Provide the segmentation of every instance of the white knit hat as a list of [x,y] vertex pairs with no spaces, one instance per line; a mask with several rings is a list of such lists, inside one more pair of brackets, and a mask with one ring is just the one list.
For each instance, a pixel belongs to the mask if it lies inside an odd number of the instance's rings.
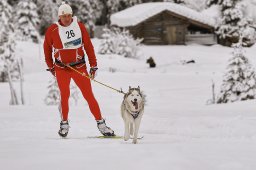
[[58,10],[58,16],[64,15],[67,14],[71,14],[72,15],[73,11],[72,13],[72,9],[71,6],[67,4],[64,2],[63,1]]

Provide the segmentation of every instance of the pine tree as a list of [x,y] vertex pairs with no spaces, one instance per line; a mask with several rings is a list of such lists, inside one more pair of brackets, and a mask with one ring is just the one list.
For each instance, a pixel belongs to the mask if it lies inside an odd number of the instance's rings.
[[77,87],[78,86],[75,86],[72,82],[70,88],[71,93],[70,96],[72,100],[70,102],[71,106],[72,104],[77,105],[77,104],[79,97],[79,91]]
[[119,11],[119,9],[118,11],[120,5],[119,1],[113,0],[106,0],[106,4],[105,5],[107,13],[106,14],[107,20],[107,24],[110,24],[110,16],[115,13]]
[[223,0],[207,0],[207,5],[210,6],[214,4],[221,5],[223,2]]
[[39,19],[37,11],[37,8],[34,2],[29,0],[21,0],[16,7],[16,11],[15,16],[16,16],[15,21],[15,28],[17,36],[16,38],[19,40],[26,41],[31,40],[34,42],[38,43],[39,39],[38,38],[38,32],[37,30],[39,26]]
[[118,8],[119,12],[120,11],[133,6],[137,4],[141,4],[142,2],[142,0],[120,0],[119,10]]
[[39,21],[40,21],[38,26],[39,28],[38,30],[41,35],[44,35],[46,30],[52,23],[57,22],[58,18],[57,12],[58,10],[58,5],[51,0],[37,0],[36,2],[38,17],[39,15]]
[[98,4],[101,8],[100,17],[98,18],[97,16],[97,22],[95,22],[99,25],[109,25],[110,23],[110,16],[115,13],[119,11],[123,10],[127,8],[143,2],[143,0],[97,0],[98,2]]
[[[218,26],[217,25],[216,33],[220,39],[220,43],[227,46],[231,46],[233,43],[237,43],[239,39],[239,32],[241,29],[245,30],[244,28],[248,29],[248,25],[250,25],[252,21],[248,18],[245,15],[245,7],[241,0],[208,0],[207,3],[210,6],[214,4],[220,5],[221,7],[221,11],[222,17]],[[250,46],[255,43],[254,42],[254,37],[250,35],[246,36],[248,37],[244,37],[243,41],[243,45],[246,46]],[[253,34],[255,33],[250,33]]]
[[103,38],[100,45],[99,52],[99,53],[104,54],[116,54],[121,55],[125,57],[132,58],[138,58],[140,54],[139,55],[140,50],[139,46],[143,39],[134,39],[132,35],[130,34],[128,30],[122,30],[118,28],[113,27],[110,29],[106,28],[104,29],[104,33],[102,37]]
[[14,31],[12,18],[12,14],[11,7],[7,4],[6,0],[4,0],[0,2],[0,26],[1,24],[0,31],[0,60],[2,67],[0,71],[0,81],[4,82],[8,81],[7,66],[9,70],[11,75],[10,75],[12,79],[18,79],[19,77],[19,71],[17,61],[14,54],[15,46],[16,45],[14,41]]
[[60,101],[60,94],[56,79],[53,79],[49,81],[49,84],[47,88],[48,88],[48,93],[44,101],[46,105],[58,105]]
[[17,5],[19,0],[7,0],[7,3],[11,5],[12,6],[13,6]]
[[99,49],[99,53],[102,54],[109,54],[114,53],[113,44],[113,34],[110,29],[106,28],[103,29],[104,33],[102,34],[102,38],[101,43]]
[[95,24],[98,17],[99,19],[100,13],[98,12],[102,10],[102,6],[99,5],[98,1],[92,0],[76,0],[71,2],[73,3],[71,4],[70,4],[73,10],[74,15],[78,17],[79,21],[80,21],[85,24],[91,36],[93,36],[93,32],[95,27]]
[[222,84],[220,93],[217,100],[217,103],[222,103],[233,102],[242,100],[255,99],[256,97],[256,77],[255,72],[251,65],[249,61],[244,54],[244,52],[242,46],[242,38],[239,43],[235,45],[234,44],[234,49],[233,56],[229,61],[228,67],[227,68],[227,72],[224,76],[223,84]]
[[[45,104],[48,105],[58,105],[60,102],[60,94],[57,82],[55,78],[51,80],[50,79],[49,84],[47,88],[48,88],[48,93],[45,99],[44,100]],[[71,103],[74,102],[75,106],[77,103],[79,98],[78,94],[79,94],[77,86],[73,85],[73,83],[71,83],[70,90],[70,96],[72,100],[70,101]]]
[[186,2],[183,0],[163,0],[163,2],[173,2],[179,4],[184,4]]
[[9,83],[11,98],[10,104],[13,105],[17,105],[18,103],[16,92],[13,86],[12,81],[14,78],[19,78],[20,75],[19,72],[18,62],[15,57],[15,53],[14,48],[15,50],[14,33],[11,7],[8,4],[6,0],[2,0],[0,3],[0,26],[1,24],[0,31],[0,61],[2,66],[2,70],[0,70],[0,81],[8,81]]
[[143,39],[134,39],[134,38],[130,33],[128,30],[121,30],[117,28],[118,29],[114,29],[115,34],[114,44],[117,48],[117,54],[121,55],[128,58],[139,58],[140,52],[140,43],[141,43]]
[[239,35],[239,29],[238,22],[240,22],[242,20],[243,16],[243,14],[241,10],[237,5],[237,2],[241,0],[223,0],[222,7],[222,12],[223,16],[221,25],[218,27],[216,32],[219,36],[220,38],[225,40],[227,42],[225,42],[229,47],[232,43],[236,43],[238,41]]

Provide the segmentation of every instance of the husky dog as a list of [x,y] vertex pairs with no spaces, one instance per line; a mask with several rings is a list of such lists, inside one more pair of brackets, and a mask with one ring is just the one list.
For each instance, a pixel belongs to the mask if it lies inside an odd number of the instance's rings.
[[145,97],[141,91],[139,85],[137,88],[133,88],[129,87],[129,91],[124,95],[124,97],[123,101],[121,105],[121,114],[124,121],[125,127],[124,139],[126,142],[129,138],[130,140],[130,135],[133,136],[133,143],[136,144],[137,142],[138,132],[142,116],[144,111]]

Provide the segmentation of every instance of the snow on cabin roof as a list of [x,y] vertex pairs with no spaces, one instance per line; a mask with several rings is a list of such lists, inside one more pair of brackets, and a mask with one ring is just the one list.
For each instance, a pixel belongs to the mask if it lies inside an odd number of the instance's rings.
[[174,13],[203,24],[213,27],[215,27],[215,23],[216,23],[215,19],[209,16],[201,14],[201,13],[187,7],[169,2],[154,2],[150,3],[147,3],[139,4],[116,13],[112,15],[111,16],[110,21],[111,19],[111,25],[116,25],[120,27],[134,26],[153,16],[166,10]]
[[201,12],[202,15],[206,15],[210,17],[215,18],[216,21],[218,18],[221,18],[220,6],[218,5],[212,5],[212,6],[206,9],[205,9],[202,11]]

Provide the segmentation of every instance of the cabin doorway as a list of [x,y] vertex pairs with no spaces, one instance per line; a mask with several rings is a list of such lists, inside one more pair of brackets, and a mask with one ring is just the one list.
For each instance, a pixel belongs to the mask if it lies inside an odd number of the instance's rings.
[[185,31],[183,26],[176,25],[174,26],[169,26],[166,28],[167,34],[167,38],[168,44],[185,44],[185,36],[184,31]]

